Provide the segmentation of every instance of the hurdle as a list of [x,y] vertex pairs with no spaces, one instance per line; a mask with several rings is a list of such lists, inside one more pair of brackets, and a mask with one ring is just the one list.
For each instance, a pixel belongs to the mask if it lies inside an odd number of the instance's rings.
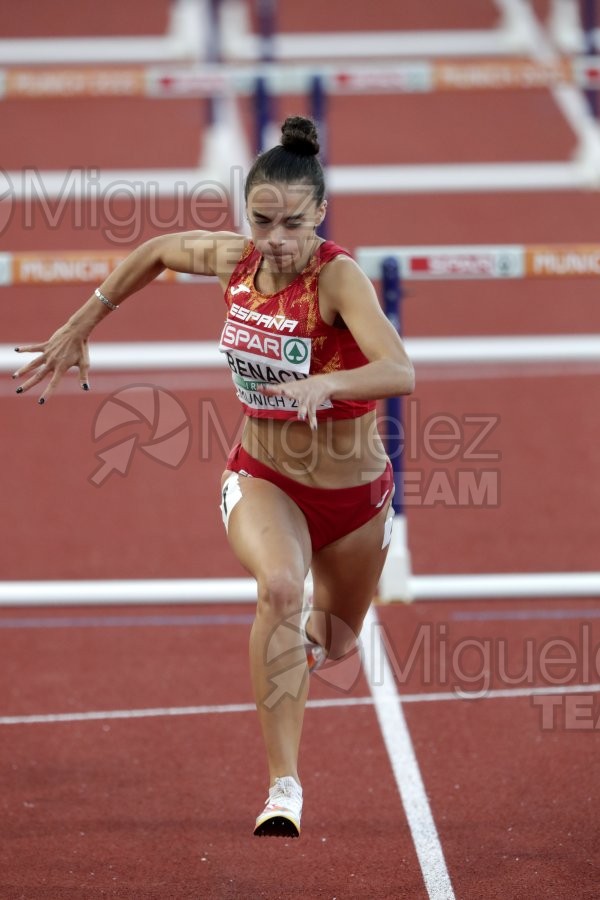
[[[226,181],[235,166],[246,167],[249,157],[245,147],[238,160],[231,147],[244,145],[238,117],[231,112],[235,97],[251,94],[256,97],[256,147],[263,149],[269,132],[269,96],[281,94],[310,94],[312,113],[326,135],[325,98],[334,94],[548,87],[580,144],[572,160],[562,162],[405,166],[330,166],[328,173],[331,194],[451,191],[596,189],[600,184],[600,133],[580,92],[586,90],[595,109],[600,81],[600,59],[591,55],[567,61],[557,54],[529,5],[523,0],[496,0],[500,17],[499,27],[488,34],[475,31],[405,34],[400,33],[361,35],[356,47],[347,33],[327,36],[324,54],[315,36],[293,36],[295,51],[285,51],[287,37],[275,33],[273,0],[260,0],[261,35],[254,39],[236,25],[245,6],[234,0],[176,0],[172,8],[172,30],[185,40],[189,52],[178,55],[197,63],[209,33],[218,47],[215,58],[228,59],[226,41],[242,33],[247,61],[263,60],[261,67],[224,65],[195,68],[64,68],[78,59],[54,40],[44,39],[42,45],[54,48],[48,57],[38,48],[30,52],[17,41],[0,42],[0,63],[19,62],[18,70],[0,69],[0,98],[52,97],[143,96],[153,99],[205,97],[230,101],[209,133],[206,147],[198,168],[95,172],[99,190],[109,190],[115,181],[153,184],[161,196],[182,189],[189,192],[208,182]],[[29,199],[32,193],[51,199],[64,195],[66,180],[77,199],[89,189],[84,171],[66,172],[0,173],[0,198],[9,194],[16,201]],[[585,30],[569,0],[553,0],[554,28],[567,29],[569,42],[592,55],[597,45],[597,0],[585,0]],[[134,41],[132,54],[117,52],[99,57],[105,62],[163,61],[170,56],[160,49],[136,54]],[[400,56],[415,57],[475,57],[475,61],[461,60],[396,62]],[[386,40],[393,48],[394,64],[360,63],[369,56],[379,59],[386,56]],[[331,67],[315,61],[321,57],[347,60]],[[304,65],[280,65],[289,58],[304,58]],[[96,59],[89,46],[83,59],[90,64]],[[123,50],[130,40],[110,42]],[[529,59],[502,59],[522,53]],[[63,68],[42,69],[49,61]]]
[[[398,277],[403,280],[457,279],[463,280],[594,277],[600,275],[600,243],[535,244],[401,246],[359,247],[355,251],[358,263],[370,279],[381,279],[383,259],[393,259],[398,268]],[[0,252],[0,288],[31,284],[87,284],[104,280],[127,255],[126,251],[96,250],[33,251]],[[195,275],[166,270],[155,280],[159,283],[217,281],[214,277]]]
[[[232,114],[231,106],[238,95],[255,97],[256,150],[262,150],[272,137],[270,97],[281,95],[308,95],[310,111],[326,136],[326,100],[330,95],[389,94],[548,88],[578,139],[578,148],[572,160],[552,162],[369,166],[328,166],[329,194],[341,194],[458,191],[553,190],[594,189],[600,186],[600,131],[581,92],[593,99],[600,85],[600,57],[591,55],[567,59],[558,56],[531,10],[522,0],[499,0],[505,21],[510,21],[512,31],[526,36],[527,58],[485,58],[486,48],[478,43],[475,59],[396,60],[389,62],[358,62],[348,52],[349,60],[325,64],[310,61],[289,66],[274,62],[276,35],[269,17],[272,0],[262,0],[264,38],[261,44],[261,65],[230,65],[75,68],[41,67],[0,70],[0,98],[19,99],[46,97],[144,97],[150,100],[201,97],[228,100],[227,114],[210,135],[199,168],[94,172],[94,186],[105,193],[116,182],[152,185],[160,196],[183,190],[190,193],[207,183],[227,181],[236,165],[244,169],[250,156],[245,149],[236,160],[231,147],[244,145],[238,117]],[[36,195],[52,200],[65,195],[65,184],[72,198],[89,195],[89,175],[84,170],[65,172],[0,172],[0,197],[9,195],[18,202]],[[588,26],[595,20],[597,0],[588,0]],[[444,49],[451,55],[453,33],[444,33]],[[592,30],[586,33],[588,54],[593,51]],[[220,39],[223,35],[224,3],[221,7]],[[233,197],[237,209],[240,197]]]
[[[369,278],[381,281],[381,295],[387,316],[401,334],[402,283],[409,280],[434,280],[515,279],[549,277],[597,277],[600,273],[600,245],[584,245],[544,246],[501,245],[386,247],[359,247],[356,251],[356,259]],[[404,433],[401,398],[393,398],[386,403],[386,419],[397,425],[396,434],[388,435],[388,453],[392,461],[396,491],[393,501],[394,515],[394,533],[380,585],[380,598],[385,602],[392,600],[410,601],[415,595],[410,569],[410,557],[403,497],[404,470],[403,465],[403,443]],[[494,596],[520,596],[519,591],[525,591],[527,596],[546,596],[554,574],[542,573],[538,575],[482,576],[460,576],[459,582],[464,596],[470,595],[469,578],[473,577],[472,588],[477,596],[479,591],[502,591]],[[560,574],[554,590],[564,590],[567,595],[585,583],[593,595],[600,594],[600,573],[574,573],[572,578],[566,574]],[[480,362],[485,360],[496,338],[475,338],[481,350]],[[569,343],[570,337],[555,337],[556,361],[560,361],[560,346],[563,341]],[[455,361],[459,361],[465,338],[456,340]],[[526,353],[531,353],[531,346],[526,350],[529,338],[521,338],[519,342]],[[592,344],[600,340],[600,335],[590,336]],[[435,581],[429,583],[429,590],[435,592]]]
[[[0,581],[0,607],[64,607],[172,604],[256,603],[256,582],[251,578],[214,579],[134,579],[27,581]],[[546,573],[429,576],[412,574],[410,581],[412,599],[426,601],[472,600],[513,598],[580,598],[600,596],[600,572],[572,573]]]
[[[546,373],[549,365],[567,366],[576,369],[594,367],[600,362],[600,335],[571,334],[558,337],[541,335],[520,336],[436,338],[406,338],[404,342],[410,357],[417,369],[422,366],[433,369],[461,366],[516,366],[520,371],[531,370],[534,374],[542,367]],[[91,368],[97,372],[128,372],[195,371],[225,368],[226,364],[213,341],[97,342],[90,349]],[[16,362],[13,344],[0,344],[0,373],[10,373],[15,370]]]
[[[355,255],[365,274],[374,281],[380,281],[386,261],[385,291],[389,293],[388,316],[400,331],[401,285],[406,280],[487,280],[587,278],[600,276],[600,244],[564,244],[556,245],[471,245],[358,247]],[[542,363],[596,363],[600,358],[600,335],[572,334],[568,335],[491,336],[440,338],[416,338],[408,336],[404,341],[415,364],[437,367],[448,365],[538,365]],[[79,250],[75,251],[30,251],[18,253],[0,252],[0,289],[24,286],[76,285],[89,286],[101,283],[126,256],[124,252]],[[181,370],[205,369],[226,365],[213,342],[176,341],[172,342],[97,343],[91,346],[91,363],[98,371]],[[216,278],[165,270],[156,281],[157,285],[192,284],[201,285],[216,283]],[[13,371],[15,365],[13,345],[0,344],[0,372]]]
[[[237,96],[255,96],[256,150],[265,146],[270,125],[268,110],[269,97],[281,95],[309,95],[311,111],[323,134],[327,134],[326,101],[330,96],[471,91],[548,87],[560,99],[560,108],[578,136],[579,148],[572,160],[549,162],[351,166],[330,165],[326,168],[330,195],[343,195],[450,191],[561,190],[597,188],[600,184],[600,134],[580,91],[596,91],[600,86],[600,57],[572,60],[536,60],[407,62],[390,64],[305,66],[285,67],[267,64],[235,70],[222,65],[188,69],[162,67],[79,69],[25,69],[0,71],[0,99],[95,97],[141,97],[158,102],[179,98],[219,97],[232,103]],[[93,197],[113,190],[116,183],[133,186],[143,196],[145,184],[159,196],[196,192],[209,184],[225,184],[228,190],[236,164],[231,145],[244,145],[231,114],[218,141],[210,143],[199,168],[138,170],[0,171],[0,196],[19,200]],[[248,151],[239,155],[240,171],[247,165]]]
[[[302,59],[383,57],[482,56],[507,56],[530,52],[532,48],[531,34],[525,26],[521,0],[497,0],[498,22],[495,28],[484,30],[365,32],[355,35],[350,32],[323,35],[307,34],[276,34],[275,29],[275,4],[270,0],[259,0],[258,9],[260,26],[258,34],[250,31],[247,5],[243,0],[222,0],[218,3],[219,51],[228,62],[264,60],[266,46],[271,60],[282,61]],[[215,0],[172,0],[168,29],[165,36],[139,36],[95,38],[87,37],[64,38],[0,39],[0,65],[91,64],[185,59],[196,60],[204,37],[210,29],[207,22],[211,14],[209,6]],[[552,0],[551,33],[564,51],[582,51],[586,42],[583,26],[570,0]],[[586,0],[586,13],[595,46],[600,47],[593,0]]]
[[[402,283],[411,280],[462,280],[597,277],[600,273],[600,243],[581,245],[496,245],[387,247],[358,247],[355,257],[368,276],[384,285],[390,317],[400,331]],[[379,589],[380,600],[432,600],[528,597],[595,597],[600,595],[600,572],[512,573],[448,575],[415,575],[411,571],[407,528],[401,501],[401,491],[396,490],[394,535]],[[255,599],[253,580],[237,579],[193,579],[48,582],[0,582],[0,605],[23,606],[147,603],[247,602]],[[600,335],[446,337],[442,338],[407,338],[405,342],[410,358],[418,366],[512,364],[600,363]],[[226,366],[214,342],[94,343],[90,351],[92,368],[97,371],[126,371],[199,370]],[[27,284],[85,284],[93,275],[94,281],[122,257],[113,253],[68,253],[34,254],[1,254],[0,259],[0,286]],[[15,361],[13,346],[0,345],[0,372],[14,371]],[[209,279],[168,272],[161,283],[168,284]],[[400,454],[392,447],[396,483],[401,482]],[[401,408],[386,413],[401,423]]]
[[[496,0],[499,20],[495,28],[485,30],[421,31],[351,32],[329,33],[325,35],[309,33],[288,34],[276,32],[272,18],[268,25],[271,36],[271,54],[276,61],[306,59],[375,57],[392,56],[396,57],[449,55],[460,56],[483,55],[513,55],[531,50],[531,35],[523,28],[520,6],[512,0]],[[230,63],[261,59],[265,31],[251,32],[247,7],[243,0],[225,0],[221,6],[221,27],[223,55]]]
[[[270,140],[270,97],[284,95],[308,95],[310,111],[323,134],[327,135],[326,98],[340,96],[473,91],[549,88],[580,142],[573,160],[536,163],[497,163],[327,167],[330,194],[511,190],[559,190],[600,186],[600,132],[581,93],[595,94],[600,86],[600,57],[593,56],[564,60],[547,50],[535,59],[406,61],[386,63],[356,63],[283,66],[269,63],[234,68],[221,64],[190,67],[149,66],[145,67],[28,68],[0,69],[0,101],[51,98],[139,97],[154,101],[203,98],[228,100],[230,105],[238,97],[255,97],[255,148],[261,151]],[[180,191],[192,192],[205,183],[229,179],[235,162],[230,144],[243,144],[239,123],[230,113],[228,121],[221,122],[221,139],[209,143],[199,168],[116,171],[70,170],[66,172],[0,172],[0,195],[19,201],[37,195],[47,198],[89,196],[93,188],[106,192],[116,182],[152,185],[161,196]],[[238,157],[241,168],[248,162],[247,150]]]

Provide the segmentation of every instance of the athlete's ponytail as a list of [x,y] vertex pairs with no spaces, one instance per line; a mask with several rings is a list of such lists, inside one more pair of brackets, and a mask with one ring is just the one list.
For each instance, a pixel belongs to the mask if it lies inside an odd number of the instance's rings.
[[253,164],[247,176],[245,186],[245,197],[247,201],[250,189],[261,182],[290,184],[295,183],[307,183],[313,186],[315,203],[319,207],[324,200],[325,188],[323,169],[317,157],[320,149],[316,127],[312,120],[299,116],[290,116],[283,122],[281,143],[259,155]]

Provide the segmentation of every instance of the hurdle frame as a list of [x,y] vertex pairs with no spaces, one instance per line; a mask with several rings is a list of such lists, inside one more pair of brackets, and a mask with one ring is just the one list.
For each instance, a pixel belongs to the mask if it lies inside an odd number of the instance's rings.
[[[553,258],[570,260],[571,269],[559,266],[553,277],[596,276],[600,273],[600,244],[532,247],[513,245],[487,245],[412,247],[358,247],[355,256],[371,279],[379,279],[386,260],[386,287],[391,319],[400,327],[400,279],[456,278],[508,280],[525,277],[549,277],[548,264]],[[380,583],[379,600],[462,600],[496,598],[600,597],[600,572],[507,573],[443,575],[416,575],[411,572],[406,519],[397,518],[387,563]],[[56,605],[251,602],[256,598],[253,579],[135,579],[95,581],[0,581],[0,606],[51,606]],[[407,338],[405,342],[410,358],[418,365],[517,364],[600,362],[600,335],[527,336],[523,337]],[[134,343],[97,343],[91,346],[91,366],[97,371],[144,371],[213,369],[226,366],[214,342]],[[0,371],[13,371],[15,363],[13,346],[0,345]],[[5,260],[3,285],[11,284],[12,260]],[[163,282],[187,282],[191,279],[172,272],[173,277]],[[539,253],[545,260],[545,268],[534,265]],[[574,265],[578,252],[584,264]]]
[[[455,191],[597,189],[600,185],[600,129],[576,84],[587,90],[597,110],[597,89],[600,85],[599,66],[592,57],[576,62],[570,75],[548,39],[546,33],[524,0],[496,0],[504,21],[538,69],[538,77],[526,71],[511,79],[509,66],[507,87],[546,86],[551,90],[558,107],[578,138],[578,149],[572,160],[537,163],[499,163],[387,166],[329,166],[328,173],[330,194]],[[326,135],[327,127],[323,111],[328,95],[336,90],[336,66],[316,65],[310,56],[303,66],[284,66],[271,62],[278,57],[274,48],[277,37],[268,26],[261,44],[260,67],[205,66],[202,70],[163,70],[104,72],[72,75],[83,83],[83,92],[70,94],[66,88],[62,96],[103,96],[102,81],[106,95],[119,96],[119,77],[124,96],[146,96],[154,99],[218,95],[232,102],[239,95],[255,94],[256,109],[256,149],[263,150],[273,133],[269,108],[271,94],[310,94],[312,113]],[[241,142],[240,125],[229,109],[227,122],[224,117],[207,137],[207,146],[197,169],[110,171],[98,172],[99,189],[105,191],[115,181],[152,182],[160,195],[170,194],[177,186],[193,191],[199,184],[227,179],[232,167],[237,165],[230,144]],[[414,61],[388,67],[358,67],[350,53],[350,64],[342,66],[351,79],[356,71],[356,93],[425,90],[433,75],[425,62]],[[67,172],[39,172],[39,187],[48,199],[59,197]],[[0,173],[16,201],[28,198],[27,183],[20,172]],[[590,21],[586,23],[586,52],[594,51],[598,0],[587,0]],[[209,29],[207,0],[201,1],[205,24],[194,29],[194,60],[198,60],[202,27]],[[451,56],[455,34],[443,31],[442,52]],[[38,89],[22,96],[46,96],[41,75]],[[250,156],[245,146],[239,156],[239,166],[246,167]],[[486,55],[486,49],[478,42],[467,55]],[[0,71],[0,98],[9,74]],[[195,0],[177,0],[177,5],[193,4]],[[486,85],[476,83],[464,86],[474,90]],[[273,7],[271,0],[263,0],[266,9]],[[39,55],[35,64],[45,61]],[[221,40],[224,27],[221,15]],[[402,55],[397,47],[394,56]]]
[[[359,247],[355,252],[357,262],[370,278],[380,280],[383,306],[389,319],[401,335],[402,283],[407,280],[444,280],[515,279],[548,276],[547,263],[566,260],[571,267],[579,258],[583,263],[575,275],[600,276],[600,245],[585,245],[578,247],[562,247],[510,245],[470,245],[462,246],[434,245],[422,247]],[[441,599],[443,593],[437,593],[445,578],[449,598],[455,598],[459,589],[462,597],[549,596],[563,596],[600,596],[600,573],[540,573],[536,574],[437,576],[416,586],[410,571],[410,551],[406,518],[402,498],[396,496],[394,503],[394,527],[398,533],[390,548],[380,583],[379,597],[385,603],[393,600],[410,601],[419,595],[419,589],[430,599]],[[387,449],[393,466],[396,495],[402,492],[404,467],[399,435],[405,433],[399,397],[386,400],[386,419],[398,423],[398,437],[388,437]],[[489,359],[487,351],[494,338],[483,339],[481,360]],[[556,339],[557,353],[564,338]],[[482,338],[474,338],[473,342],[481,342]],[[523,338],[523,346],[530,339]],[[540,259],[544,262],[540,272]]]
[[[329,33],[324,37],[313,34],[276,34],[271,22],[271,51],[274,59],[280,61],[297,59],[354,58],[369,56],[401,56],[405,57],[447,55],[461,56],[478,55],[512,55],[531,50],[530,35],[523,28],[519,11],[512,0],[495,0],[500,15],[497,28],[481,30],[426,31],[364,32],[355,35],[351,32]],[[221,9],[221,28],[224,56],[230,62],[253,61],[260,58],[264,35],[250,32],[245,4],[239,0],[224,0]]]

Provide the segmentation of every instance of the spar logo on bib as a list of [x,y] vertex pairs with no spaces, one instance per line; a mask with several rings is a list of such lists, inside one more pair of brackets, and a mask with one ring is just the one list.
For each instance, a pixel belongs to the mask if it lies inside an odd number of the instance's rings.
[[220,351],[253,362],[267,363],[276,368],[287,368],[299,373],[308,374],[310,369],[311,343],[309,339],[297,337],[292,338],[278,333],[270,333],[229,319],[224,326],[219,347]]
[[300,365],[305,362],[309,354],[309,349],[306,345],[301,339],[295,338],[284,341],[283,352],[285,360],[293,365]]

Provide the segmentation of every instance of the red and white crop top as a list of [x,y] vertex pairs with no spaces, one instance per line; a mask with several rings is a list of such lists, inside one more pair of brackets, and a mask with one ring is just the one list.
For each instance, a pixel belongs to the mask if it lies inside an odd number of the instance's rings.
[[[264,385],[303,379],[310,375],[356,368],[368,362],[348,329],[325,323],[320,315],[318,289],[319,275],[323,267],[338,255],[351,255],[333,242],[325,241],[319,246],[303,271],[284,289],[270,296],[263,295],[255,288],[255,279],[262,257],[252,242],[247,245],[232,275],[225,293],[227,316],[219,346],[229,365],[237,395],[247,416],[286,419],[296,418],[297,402],[286,397],[264,395],[257,389]],[[375,408],[375,400],[328,400],[317,409],[317,418],[338,419],[356,418]]]

